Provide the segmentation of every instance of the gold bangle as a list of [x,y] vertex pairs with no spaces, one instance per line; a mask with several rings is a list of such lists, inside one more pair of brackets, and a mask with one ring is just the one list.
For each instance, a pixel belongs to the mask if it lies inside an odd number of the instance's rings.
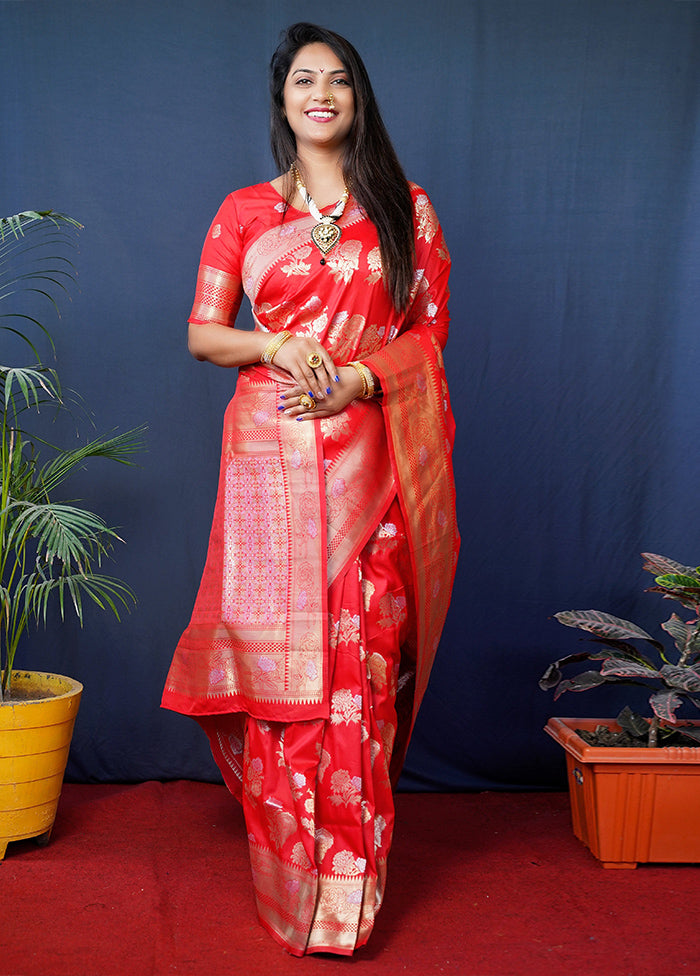
[[375,393],[375,384],[373,374],[365,364],[359,361],[351,361],[348,365],[352,366],[357,372],[361,378],[363,387],[360,399],[370,399],[374,397]]
[[266,345],[260,357],[261,362],[268,365],[272,365],[274,357],[285,342],[293,337],[292,333],[288,331],[284,331],[274,335]]
[[359,398],[364,399],[366,395],[367,388],[366,379],[362,371],[358,362],[353,361],[347,364],[352,367],[353,367],[359,376],[361,380],[362,384],[362,391]]

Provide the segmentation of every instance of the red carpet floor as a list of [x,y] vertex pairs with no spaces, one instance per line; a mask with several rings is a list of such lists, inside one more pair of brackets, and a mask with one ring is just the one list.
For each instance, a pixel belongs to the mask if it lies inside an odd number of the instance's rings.
[[571,833],[567,794],[400,794],[397,798],[397,833],[390,861],[388,893],[369,945],[350,958],[312,956],[297,960],[283,953],[258,925],[254,910],[245,835],[240,809],[222,786],[187,782],[151,783],[132,786],[65,785],[52,841],[45,849],[30,842],[12,843],[0,868],[0,973],[4,976],[216,976],[239,974],[246,976],[330,976],[355,970],[360,976],[427,976],[446,973],[468,976],[700,976],[700,866],[641,866],[635,871],[605,871]]

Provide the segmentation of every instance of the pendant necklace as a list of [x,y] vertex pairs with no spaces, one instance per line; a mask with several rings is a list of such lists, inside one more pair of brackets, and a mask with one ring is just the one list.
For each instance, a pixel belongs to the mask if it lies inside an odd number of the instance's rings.
[[318,223],[311,230],[311,239],[323,256],[320,261],[322,265],[326,263],[325,256],[338,242],[341,236],[341,228],[335,223],[343,214],[349,195],[349,189],[345,187],[344,193],[333,211],[329,214],[322,214],[303,182],[297,168],[293,164],[291,171],[297,187],[307,206],[310,213]]

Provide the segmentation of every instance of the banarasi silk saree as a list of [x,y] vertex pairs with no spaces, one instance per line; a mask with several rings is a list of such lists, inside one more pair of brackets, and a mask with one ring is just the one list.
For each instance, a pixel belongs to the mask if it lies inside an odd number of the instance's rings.
[[244,292],[251,302],[256,329],[316,337],[339,365],[362,359],[381,381],[382,399],[355,401],[334,417],[298,423],[277,409],[291,378],[282,370],[258,364],[240,368],[235,394],[225,413],[220,476],[206,564],[190,622],[177,647],[165,686],[163,706],[196,718],[205,731],[226,784],[244,807],[259,918],[271,935],[294,956],[321,950],[348,955],[367,941],[383,896],[394,819],[393,792],[439,640],[450,598],[458,549],[451,457],[454,428],[441,356],[447,338],[449,257],[437,218],[425,192],[413,185],[417,261],[412,303],[405,314],[396,313],[384,287],[377,231],[351,197],[339,224],[343,236],[322,263],[309,234],[315,218],[286,205],[271,183],[234,192],[222,204],[204,244],[191,323],[233,326]]

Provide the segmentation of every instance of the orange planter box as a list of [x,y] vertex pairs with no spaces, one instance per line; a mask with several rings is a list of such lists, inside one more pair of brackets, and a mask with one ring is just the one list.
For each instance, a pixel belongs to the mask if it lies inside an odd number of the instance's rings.
[[[566,750],[567,771],[574,833],[607,868],[635,868],[638,863],[700,863],[700,747],[624,748],[588,746],[575,732],[576,728],[593,731],[598,724],[620,729],[613,719],[551,718],[544,730]],[[687,723],[697,727],[700,722]]]

